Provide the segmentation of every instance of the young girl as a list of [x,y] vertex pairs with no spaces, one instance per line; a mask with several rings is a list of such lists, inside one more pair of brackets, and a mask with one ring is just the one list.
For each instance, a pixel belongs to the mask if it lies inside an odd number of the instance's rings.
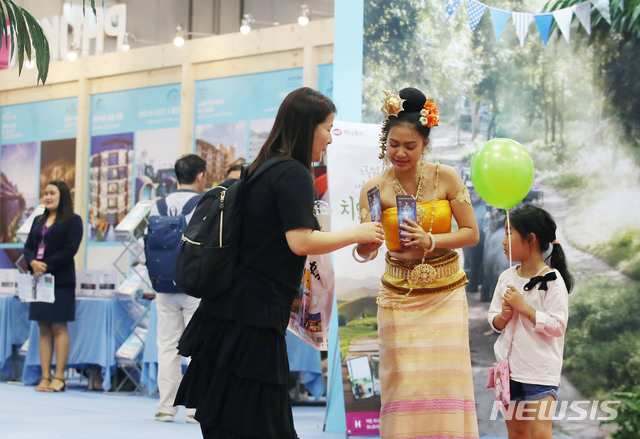
[[[568,296],[573,284],[573,279],[568,271],[564,253],[555,236],[556,224],[548,212],[530,204],[510,212],[510,227],[505,224],[505,237],[502,243],[506,256],[521,263],[506,270],[499,277],[488,315],[488,321],[494,330],[501,333],[494,346],[497,361],[503,361],[509,353],[511,401],[517,407],[507,407],[504,412],[509,438],[552,438],[552,421],[562,369],[564,338],[568,317]],[[543,255],[551,244],[552,248],[550,256],[543,260]]]

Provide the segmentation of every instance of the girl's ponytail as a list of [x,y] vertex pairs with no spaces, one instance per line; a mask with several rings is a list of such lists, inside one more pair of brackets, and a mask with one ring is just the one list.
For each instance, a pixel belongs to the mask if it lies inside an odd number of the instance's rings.
[[555,240],[552,244],[552,250],[550,256],[546,259],[551,267],[559,271],[565,283],[568,292],[570,293],[572,289],[574,282],[573,278],[568,269],[564,251],[563,250],[561,245]]
[[525,205],[515,209],[510,212],[510,216],[511,226],[523,237],[527,237],[531,232],[535,234],[539,242],[540,250],[543,254],[547,251],[550,245],[552,245],[552,250],[550,256],[545,259],[549,266],[559,271],[566,285],[568,292],[570,292],[574,283],[573,278],[569,272],[564,252],[561,246],[556,239],[556,224],[551,215],[545,210],[533,205]]

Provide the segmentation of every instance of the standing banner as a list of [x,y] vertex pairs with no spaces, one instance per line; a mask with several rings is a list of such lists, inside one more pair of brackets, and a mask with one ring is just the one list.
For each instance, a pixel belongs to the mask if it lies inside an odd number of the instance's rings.
[[[377,334],[377,312],[376,297],[380,287],[380,277],[383,273],[386,248],[382,246],[375,260],[362,264],[352,258],[352,246],[334,252],[335,292],[337,297],[341,363],[346,419],[347,436],[367,436],[379,434],[380,391],[379,368],[379,354]],[[380,124],[363,124],[336,121],[332,132],[333,140],[327,151],[328,184],[330,196],[332,230],[340,230],[353,227],[359,223],[359,195],[364,183],[383,171],[383,163],[378,157],[378,139],[380,132]]]

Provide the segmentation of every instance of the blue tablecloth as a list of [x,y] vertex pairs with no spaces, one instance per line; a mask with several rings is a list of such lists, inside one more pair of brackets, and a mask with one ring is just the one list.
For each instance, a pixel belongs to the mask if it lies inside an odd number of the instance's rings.
[[[301,371],[305,372],[305,377],[304,381],[305,387],[314,397],[319,397],[323,395],[325,390],[322,371],[320,351],[316,350],[300,339],[287,331],[286,339],[290,370],[293,371]],[[143,363],[141,377],[141,381],[151,394],[157,390],[157,352],[156,337],[157,315],[155,300],[150,303],[149,318],[149,327],[143,354]],[[186,370],[186,361],[183,359],[183,370]]]
[[286,342],[290,371],[296,371],[305,372],[304,377],[304,385],[311,395],[317,398],[321,397],[325,392],[324,380],[323,380],[320,351],[312,347],[291,332],[287,331],[286,336]]
[[9,361],[13,351],[13,346],[20,346],[27,340],[29,333],[28,309],[28,304],[21,302],[16,296],[0,296],[0,372],[8,375],[10,366]]
[[[68,323],[68,328],[70,340],[70,347],[67,367],[72,368],[84,369],[89,365],[100,365],[104,390],[111,390],[111,376],[116,370],[116,364],[115,353],[130,333],[134,320],[117,300],[113,299],[81,298],[76,298],[76,321]],[[22,379],[24,384],[35,384],[40,380],[41,376],[38,342],[39,331],[37,322],[31,322],[29,337],[29,347],[25,361]]]

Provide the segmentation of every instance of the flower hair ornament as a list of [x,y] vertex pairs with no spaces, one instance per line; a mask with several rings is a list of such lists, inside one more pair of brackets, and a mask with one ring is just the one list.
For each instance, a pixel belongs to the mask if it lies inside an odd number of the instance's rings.
[[435,103],[433,98],[427,98],[423,107],[420,113],[421,116],[419,120],[422,125],[430,128],[438,125],[439,121],[439,114],[437,105]]
[[[387,127],[390,116],[398,117],[399,113],[404,110],[404,103],[407,99],[402,99],[399,94],[388,90],[383,90],[385,96],[382,100],[383,105],[380,110],[385,114],[385,118],[382,122],[379,143],[381,151],[379,155],[380,160],[386,158]],[[433,98],[427,98],[420,112],[420,117],[419,122],[424,126],[430,128],[439,124],[439,115],[438,108]]]

